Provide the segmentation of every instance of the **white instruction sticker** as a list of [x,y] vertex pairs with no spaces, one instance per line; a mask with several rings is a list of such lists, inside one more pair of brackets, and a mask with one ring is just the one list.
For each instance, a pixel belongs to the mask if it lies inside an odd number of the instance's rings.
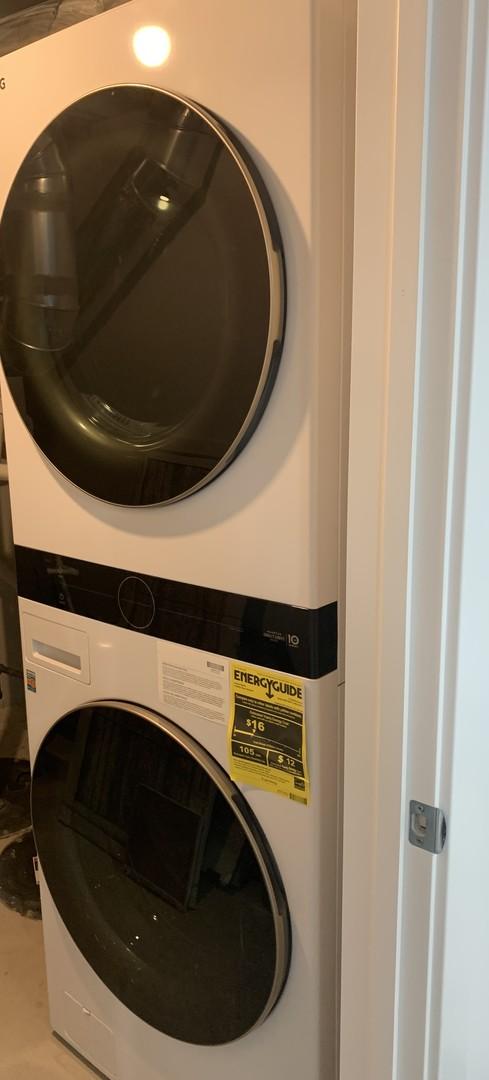
[[160,701],[173,710],[178,709],[210,721],[226,724],[229,710],[229,664],[226,659],[199,650],[165,641],[158,642],[159,694]]

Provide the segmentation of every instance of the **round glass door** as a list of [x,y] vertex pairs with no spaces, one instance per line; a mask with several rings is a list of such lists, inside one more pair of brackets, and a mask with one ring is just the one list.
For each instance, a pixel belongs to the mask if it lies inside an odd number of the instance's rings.
[[53,726],[39,749],[32,777],[32,817],[37,850],[50,893],[65,926],[88,963],[106,985],[132,1012],[161,1032],[192,1044],[217,1045],[237,1039],[265,1020],[279,998],[287,976],[290,954],[289,914],[279,872],[259,824],[235,785],[210,755],[179,727],[151,712],[122,703],[102,701],[71,712]]
[[210,482],[232,461],[253,432],[268,399],[280,357],[284,325],[284,274],[278,226],[263,184],[248,156],[221,124],[199,106],[164,91],[141,86],[118,86],[98,91],[70,106],[49,125],[29,151],[12,185],[0,225],[0,356],[18,409],[40,449],[61,473],[87,493],[117,504],[138,506],[174,502]]

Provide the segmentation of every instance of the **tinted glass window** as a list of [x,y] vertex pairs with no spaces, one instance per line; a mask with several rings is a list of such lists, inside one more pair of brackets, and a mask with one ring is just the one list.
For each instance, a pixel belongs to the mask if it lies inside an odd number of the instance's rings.
[[4,211],[0,231],[0,346],[3,364],[18,407],[39,446],[58,469],[81,488],[103,499],[127,505],[145,505],[178,499],[213,478],[238,453],[262,413],[276,372],[283,328],[283,291],[277,227],[260,179],[220,125],[200,109],[166,93],[143,87],[119,87],[100,91],[71,106],[50,125],[33,146],[17,174]]
[[[123,707],[101,706],[77,710],[58,722],[45,739],[34,766],[32,790],[33,823],[38,851],[48,886],[64,923],[85,958],[111,991],[145,1022],[176,1038],[198,1044],[218,1044],[237,1039],[264,1018],[277,1000],[287,975],[289,939],[286,905],[275,864],[256,820],[224,773],[207,754],[200,763],[192,753],[192,739],[184,747],[172,734],[180,731],[164,720],[169,731]],[[244,815],[234,812],[233,799]]]

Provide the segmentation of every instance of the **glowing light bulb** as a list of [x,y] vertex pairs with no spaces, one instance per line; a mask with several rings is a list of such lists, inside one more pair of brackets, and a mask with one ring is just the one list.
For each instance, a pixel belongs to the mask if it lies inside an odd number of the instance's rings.
[[155,67],[162,66],[166,61],[171,51],[171,42],[169,34],[164,28],[157,26],[145,26],[139,28],[135,33],[133,37],[133,50],[139,62],[145,66],[150,67]]

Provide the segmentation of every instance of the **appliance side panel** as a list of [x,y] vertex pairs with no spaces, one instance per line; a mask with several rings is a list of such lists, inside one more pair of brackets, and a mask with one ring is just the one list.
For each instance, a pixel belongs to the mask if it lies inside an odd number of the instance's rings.
[[313,413],[311,427],[311,572],[316,578],[315,589],[321,596],[338,597],[339,580],[344,578],[343,558],[338,555],[340,533],[343,547],[342,520],[345,508],[347,420],[351,312],[354,98],[355,87],[353,55],[355,30],[355,11],[353,0],[317,0],[315,11],[315,48],[313,57],[312,214],[312,251],[314,271],[315,389],[311,402]]

